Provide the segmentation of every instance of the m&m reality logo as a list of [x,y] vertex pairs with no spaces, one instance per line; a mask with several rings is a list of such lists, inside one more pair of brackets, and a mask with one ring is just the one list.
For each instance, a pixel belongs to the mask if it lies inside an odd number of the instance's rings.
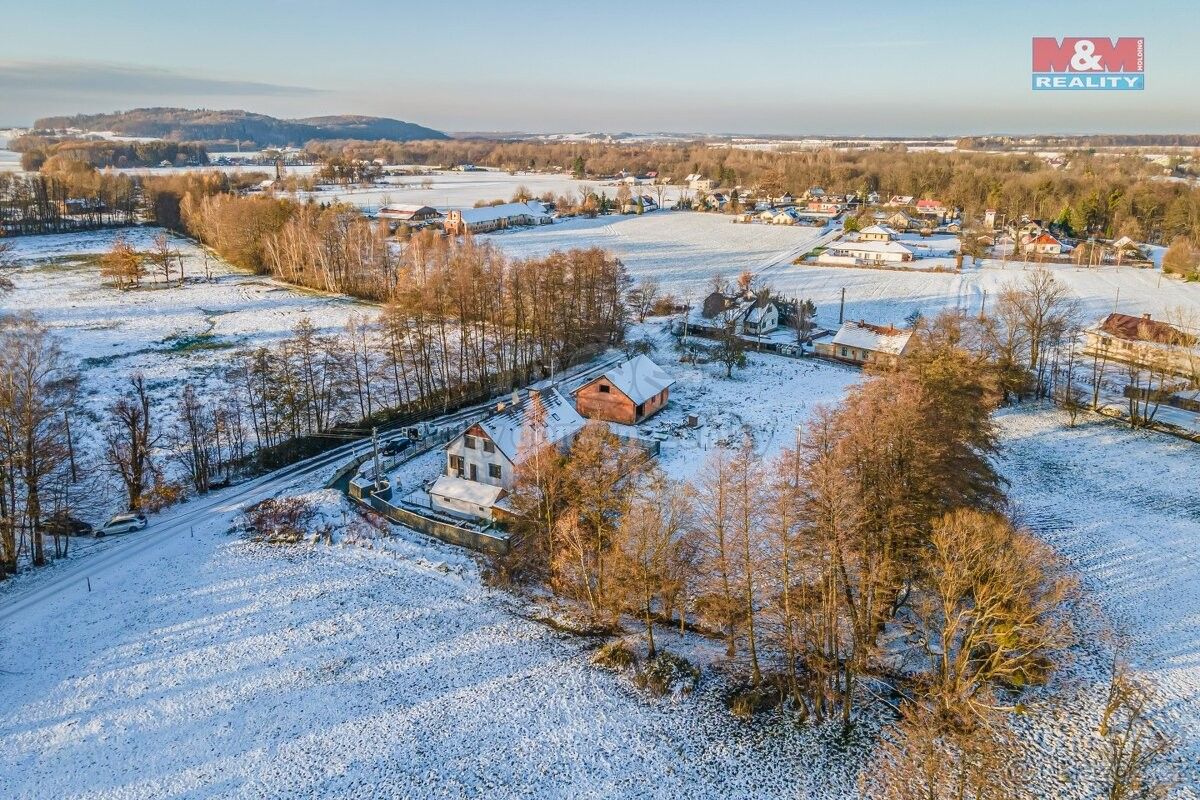
[[1060,40],[1054,37],[1032,37],[1032,59],[1033,63],[1032,86],[1033,90],[1143,90],[1145,86],[1144,63],[1144,39],[1140,37],[1123,37],[1113,40],[1106,37],[1067,37]]

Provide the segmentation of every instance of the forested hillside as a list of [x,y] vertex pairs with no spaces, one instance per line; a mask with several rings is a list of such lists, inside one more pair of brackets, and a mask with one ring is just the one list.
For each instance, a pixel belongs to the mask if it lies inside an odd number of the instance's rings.
[[333,139],[408,140],[448,138],[444,133],[413,123],[387,118],[352,115],[328,116],[289,120],[238,110],[220,110],[165,108],[144,108],[109,114],[101,114],[47,117],[36,120],[35,128],[41,130],[72,128],[100,131],[111,131],[124,136],[153,137],[178,141],[207,142],[217,141],[250,143],[260,146],[303,145],[307,141]]

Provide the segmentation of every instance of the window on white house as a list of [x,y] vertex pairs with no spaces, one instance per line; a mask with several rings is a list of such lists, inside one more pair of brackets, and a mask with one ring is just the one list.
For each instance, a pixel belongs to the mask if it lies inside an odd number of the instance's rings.
[[468,449],[476,449],[475,441],[475,437],[467,434],[464,438],[464,446]]
[[485,453],[495,453],[495,447],[494,443],[489,439],[485,439],[483,442],[483,449]]
[[498,479],[502,477],[502,469],[501,465],[493,463],[488,465],[489,477]]

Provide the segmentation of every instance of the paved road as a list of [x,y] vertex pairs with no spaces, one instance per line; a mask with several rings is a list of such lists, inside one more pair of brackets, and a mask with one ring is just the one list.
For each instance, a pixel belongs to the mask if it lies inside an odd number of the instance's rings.
[[[0,608],[0,622],[44,601],[69,586],[78,584],[138,554],[161,546],[173,537],[190,534],[192,527],[214,515],[224,513],[274,495],[301,479],[332,468],[370,450],[369,438],[350,443],[244,483],[192,500],[153,518],[145,530],[124,535],[100,552],[89,554],[51,568],[43,575],[34,575],[35,583],[27,589],[6,595]],[[606,371],[625,357],[617,356],[579,366],[559,377],[558,383],[566,392]],[[492,405],[490,401],[425,421],[432,426],[455,425],[479,416]],[[380,439],[397,438],[404,434],[397,429]]]

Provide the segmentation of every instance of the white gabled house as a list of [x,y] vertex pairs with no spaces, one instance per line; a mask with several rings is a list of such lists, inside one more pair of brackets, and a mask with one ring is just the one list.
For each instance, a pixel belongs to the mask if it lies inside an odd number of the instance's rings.
[[845,265],[866,265],[910,262],[916,258],[916,251],[898,241],[872,241],[840,241],[832,243],[816,259],[817,263]]
[[499,407],[496,413],[470,427],[446,446],[446,470],[429,491],[433,507],[446,513],[492,519],[492,508],[514,485],[516,468],[529,454],[547,445],[567,447],[586,423],[570,402],[554,387],[530,388],[518,402]]

